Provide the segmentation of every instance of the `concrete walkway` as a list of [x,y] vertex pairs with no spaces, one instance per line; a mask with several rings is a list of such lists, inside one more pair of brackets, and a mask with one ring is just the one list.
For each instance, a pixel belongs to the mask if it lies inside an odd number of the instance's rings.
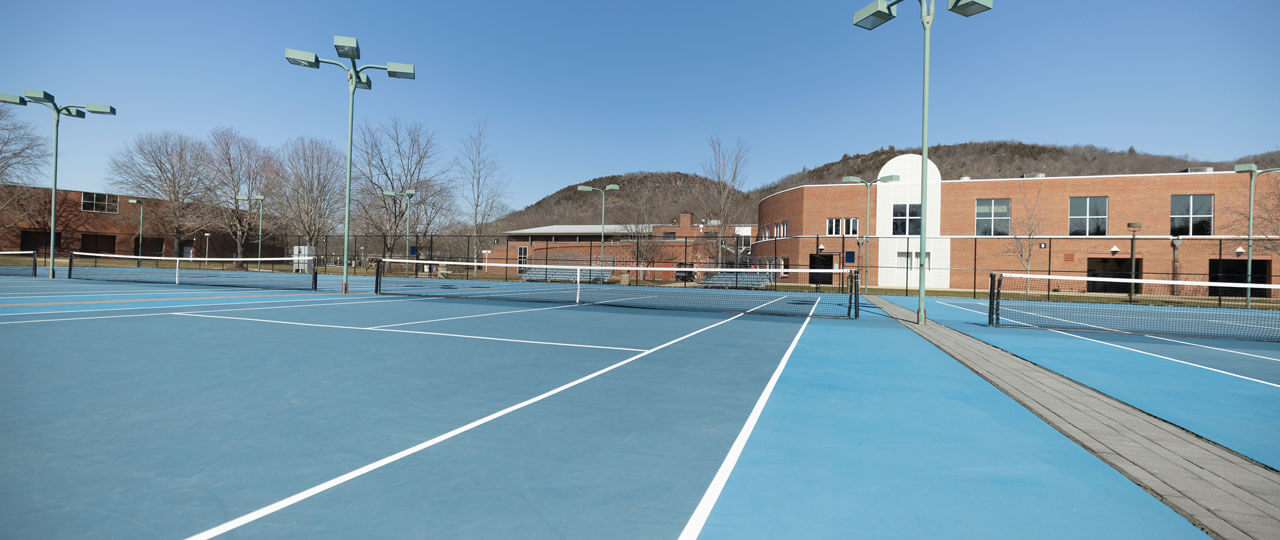
[[929,320],[923,327],[916,324],[914,313],[877,297],[867,299],[1001,390],[1040,418],[1135,482],[1202,530],[1217,538],[1238,539],[1280,538],[1280,473],[1197,435],[981,341]]

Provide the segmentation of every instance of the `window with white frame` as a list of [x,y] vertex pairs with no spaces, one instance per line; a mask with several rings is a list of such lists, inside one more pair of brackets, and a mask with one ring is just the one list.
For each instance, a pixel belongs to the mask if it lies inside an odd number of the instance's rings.
[[1108,197],[1070,197],[1069,202],[1069,235],[1076,236],[1103,236],[1107,234]]
[[840,236],[841,232],[842,218],[827,218],[826,223],[826,236]]
[[918,235],[920,232],[920,204],[895,204],[893,206],[892,235]]
[[975,236],[1010,236],[1010,199],[977,199],[976,207]]
[[844,218],[844,235],[849,236],[855,236],[859,234],[858,226],[859,222],[859,218]]
[[788,222],[785,221],[781,222],[781,236],[786,238],[787,234],[787,223]]
[[1210,194],[1204,195],[1171,195],[1171,223],[1170,232],[1171,236],[1204,235],[1213,235],[1213,210],[1214,196]]
[[82,211],[88,212],[111,213],[118,213],[118,196],[109,194],[82,192]]

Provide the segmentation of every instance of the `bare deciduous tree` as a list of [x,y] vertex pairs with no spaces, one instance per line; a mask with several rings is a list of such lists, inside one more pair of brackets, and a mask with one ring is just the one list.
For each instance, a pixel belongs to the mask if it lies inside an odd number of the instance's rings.
[[47,150],[43,139],[35,134],[30,125],[17,119],[10,108],[0,106],[0,231],[27,219],[35,201],[29,200],[35,197],[37,192],[22,187],[33,184],[33,176],[40,172],[47,159]]
[[[419,123],[406,124],[393,117],[388,123],[377,125],[366,124],[361,126],[355,151],[356,155],[352,197],[362,228],[380,236],[382,240],[384,256],[391,253],[396,240],[404,237],[406,214],[411,218],[410,227],[415,225],[412,219],[416,214],[419,232],[431,233],[426,228],[438,222],[451,205],[451,193],[445,177],[449,168],[440,166],[439,150],[433,134]],[[416,193],[411,199],[402,195],[411,188]],[[388,190],[400,196],[384,196]]]
[[239,134],[232,128],[219,128],[211,133],[208,141],[209,153],[208,181],[207,186],[217,226],[235,240],[237,257],[244,257],[244,247],[248,238],[258,235],[253,196],[263,194],[265,185],[274,165],[274,157],[270,151],[258,145],[255,141]]
[[728,225],[742,217],[737,215],[742,196],[741,189],[745,180],[746,171],[749,161],[750,150],[742,140],[738,139],[733,148],[727,148],[717,135],[708,139],[711,152],[711,160],[703,165],[704,175],[713,182],[712,188],[707,192],[703,206],[708,219],[718,221],[721,227]]
[[502,216],[508,209],[504,202],[507,192],[507,181],[502,177],[501,166],[489,148],[487,136],[488,126],[487,120],[475,123],[474,132],[463,138],[461,152],[457,163],[462,187],[460,195],[466,216],[471,224],[471,234],[478,236],[486,233],[486,225]]
[[1043,228],[1044,222],[1041,207],[1041,187],[1038,182],[1020,182],[1018,190],[1010,204],[1010,229],[1008,233],[1011,238],[1005,249],[1006,253],[1016,256],[1023,267],[1025,273],[1030,273],[1032,260],[1037,247],[1037,237]]
[[200,230],[208,228],[214,223],[214,213],[210,210],[208,189],[202,178],[207,170],[209,159],[208,149],[204,142],[186,135],[165,131],[139,135],[130,145],[118,152],[110,159],[111,184],[118,189],[161,201],[158,208],[149,208],[147,213],[174,236],[174,254],[180,253],[180,247],[184,238]]
[[277,161],[265,186],[266,206],[283,224],[282,230],[304,237],[308,245],[316,247],[324,236],[333,232],[342,213],[344,201],[344,155],[330,142],[320,139],[299,137],[288,141],[277,151]]

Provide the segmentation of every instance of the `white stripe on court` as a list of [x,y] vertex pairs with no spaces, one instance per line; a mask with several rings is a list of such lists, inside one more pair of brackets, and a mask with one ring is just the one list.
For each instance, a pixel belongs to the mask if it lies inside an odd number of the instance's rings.
[[677,338],[628,358],[529,399],[507,407],[401,451],[373,462],[266,506],[189,537],[188,540],[204,540],[220,535],[283,509],[373,471],[434,446],[473,429],[586,382],[681,341],[741,317],[740,313]]
[[410,325],[482,317],[546,310],[560,309],[585,305],[591,305],[606,304],[610,302],[615,302],[647,298],[651,298],[653,296],[646,296],[644,297],[635,297],[596,302],[588,304],[571,304],[537,308],[531,308],[498,312],[477,314],[433,319],[368,327],[370,329],[379,329]]
[[781,374],[813,315],[821,298],[818,298],[778,364],[717,472],[679,537],[683,540],[691,540],[697,538],[704,526],[727,481],[738,461],[747,441],[751,434]]
[[[339,296],[329,296],[317,298],[265,299],[261,302],[254,299],[241,302],[182,303],[184,305],[170,306],[144,306],[95,308],[95,310],[65,310],[43,311],[25,311],[14,314],[0,314],[1,317],[29,315],[93,314],[93,312],[112,311],[163,310],[171,310],[175,307],[237,306],[252,305],[260,305],[260,303],[312,302],[319,300],[343,298]],[[423,298],[389,299],[379,299],[369,298],[366,302],[406,302],[412,299],[425,299]],[[23,324],[23,322],[37,322],[71,320],[78,319],[43,319],[39,320],[0,322],[0,324]],[[111,317],[132,317],[137,315],[105,315],[97,317],[79,317],[79,319],[111,319]],[[169,311],[165,311],[160,313],[151,315],[169,315]],[[297,306],[306,307],[311,305]]]
[[436,336],[491,341],[578,348],[584,348],[629,351],[643,351],[644,349],[608,346],[528,340],[436,332],[408,330],[389,328],[371,328],[275,320],[202,314],[191,312],[173,312],[172,315],[220,319],[298,326],[377,332],[389,332]]
[[[1186,361],[1108,342],[1077,335],[1069,332],[1048,328],[1039,327],[1009,318],[1007,320],[1027,327],[1045,330],[1092,342],[1110,346],[1182,364],[1249,381],[1280,388],[1280,384],[1270,382]],[[946,302],[938,302],[949,307],[986,315],[986,313],[950,304]]]

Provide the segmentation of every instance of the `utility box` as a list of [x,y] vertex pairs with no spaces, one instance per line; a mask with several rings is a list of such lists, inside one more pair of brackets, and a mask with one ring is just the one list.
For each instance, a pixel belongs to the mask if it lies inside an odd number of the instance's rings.
[[301,260],[295,260],[293,266],[293,273],[299,273],[310,274],[315,272],[316,251],[313,246],[292,246],[292,257],[307,257],[307,259]]

